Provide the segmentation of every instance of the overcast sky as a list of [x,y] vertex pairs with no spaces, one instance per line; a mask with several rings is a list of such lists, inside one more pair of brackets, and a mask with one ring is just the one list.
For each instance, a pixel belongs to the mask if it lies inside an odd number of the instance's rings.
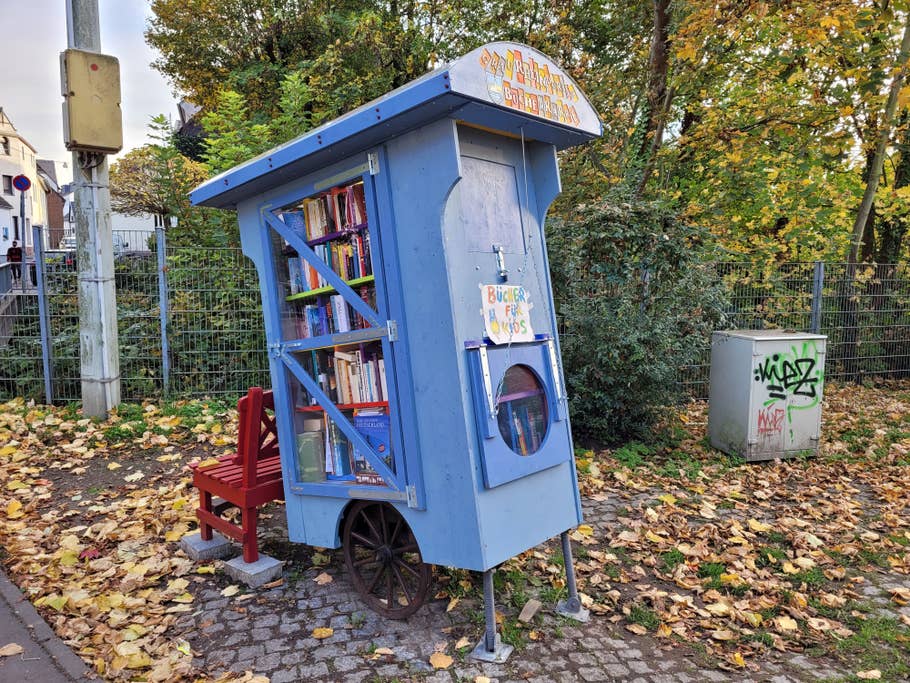
[[[18,130],[38,152],[39,157],[69,162],[71,155],[63,145],[59,53],[66,48],[65,0],[0,0],[3,34],[0,45],[0,104]],[[151,116],[161,114],[177,118],[176,103],[164,78],[150,66],[156,55],[145,43],[143,34],[149,9],[149,0],[99,0],[101,23],[101,50],[117,57],[120,62],[125,152],[147,142],[147,125]]]

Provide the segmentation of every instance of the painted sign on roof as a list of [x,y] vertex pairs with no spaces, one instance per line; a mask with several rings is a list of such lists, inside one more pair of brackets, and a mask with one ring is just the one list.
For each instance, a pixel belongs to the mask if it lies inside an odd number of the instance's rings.
[[471,94],[480,99],[562,125],[600,134],[601,125],[596,113],[573,79],[545,55],[525,45],[501,42],[489,44],[477,49],[451,64],[453,91]]

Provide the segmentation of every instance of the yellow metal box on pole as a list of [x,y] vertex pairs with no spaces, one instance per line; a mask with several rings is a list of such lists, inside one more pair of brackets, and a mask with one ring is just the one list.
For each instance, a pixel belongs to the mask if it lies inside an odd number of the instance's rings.
[[63,105],[64,139],[68,150],[104,153],[117,153],[122,147],[122,118],[120,104],[121,99],[119,62],[116,57],[79,49],[67,49],[61,55],[61,64],[64,101]]

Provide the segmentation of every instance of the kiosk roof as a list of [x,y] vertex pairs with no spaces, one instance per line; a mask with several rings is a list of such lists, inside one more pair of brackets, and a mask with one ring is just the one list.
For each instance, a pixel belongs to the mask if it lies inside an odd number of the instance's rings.
[[518,43],[497,42],[485,45],[389,93],[311,131],[214,177],[196,188],[189,196],[193,204],[222,208],[235,208],[239,202],[348,156],[362,152],[402,133],[443,117],[452,117],[464,122],[518,137],[550,143],[561,149],[581,144],[602,134],[602,123],[579,86],[551,60],[537,50]]

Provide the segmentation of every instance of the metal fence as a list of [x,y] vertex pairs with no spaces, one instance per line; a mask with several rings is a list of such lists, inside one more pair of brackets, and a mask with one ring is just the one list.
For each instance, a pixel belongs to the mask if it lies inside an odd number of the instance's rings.
[[[136,243],[115,258],[122,399],[134,401],[163,397],[238,396],[249,386],[270,384],[257,275],[251,263],[236,249],[168,247],[163,229],[153,239],[123,240]],[[868,377],[910,377],[910,265],[856,265],[814,262],[777,264],[760,268],[744,263],[705,264],[725,290],[727,329],[779,328],[828,334],[827,378],[856,381]],[[77,272],[67,253],[46,252],[36,264],[24,264],[22,280],[13,284],[9,264],[0,265],[0,400],[18,396],[44,401],[48,383],[53,401],[72,401],[80,398]],[[679,369],[679,381],[691,397],[707,398],[710,355],[706,339],[691,340],[704,349],[702,361]],[[42,328],[42,299],[46,311]]]
[[[163,229],[149,238],[148,233],[123,236],[122,243],[129,246],[114,255],[122,400],[133,401],[166,397],[221,396],[231,399],[244,393],[249,385],[270,385],[257,275],[250,261],[239,250],[167,246]],[[20,396],[41,401],[47,400],[47,383],[53,402],[78,401],[81,393],[77,265],[74,252],[51,249],[24,265],[22,281],[12,282],[10,264],[0,265],[0,400]],[[42,343],[42,317],[45,321],[46,343]],[[47,366],[50,382],[45,382]]]
[[[729,329],[766,329],[775,328],[827,334],[826,378],[844,381],[860,381],[868,377],[900,378],[910,376],[910,267],[906,264],[857,264],[810,262],[777,264],[760,268],[745,263],[720,263],[708,265],[725,288],[727,305],[725,327]],[[680,380],[689,394],[697,398],[707,398],[710,352],[706,345],[701,363],[680,369]]]

